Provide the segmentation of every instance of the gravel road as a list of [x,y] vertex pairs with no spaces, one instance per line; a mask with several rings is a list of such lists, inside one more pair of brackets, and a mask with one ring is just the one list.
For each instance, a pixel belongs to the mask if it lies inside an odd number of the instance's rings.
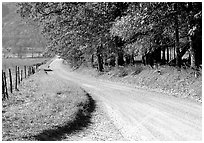
[[[104,132],[105,136],[111,136],[113,140],[148,141],[198,141],[202,140],[202,104],[191,101],[185,99],[181,99],[162,93],[150,91],[140,88],[134,88],[128,85],[126,86],[119,83],[109,82],[111,81],[100,80],[76,73],[65,69],[62,63],[62,59],[56,58],[50,65],[50,67],[53,71],[49,73],[59,77],[65,79],[72,81],[76,83],[90,93],[96,102],[100,103],[101,111],[103,111],[104,116],[108,115],[104,121],[110,120],[109,124],[113,124],[114,129],[111,130],[115,133],[108,132]],[[86,140],[95,140],[89,136]],[[108,126],[104,126],[103,131],[106,127]]]

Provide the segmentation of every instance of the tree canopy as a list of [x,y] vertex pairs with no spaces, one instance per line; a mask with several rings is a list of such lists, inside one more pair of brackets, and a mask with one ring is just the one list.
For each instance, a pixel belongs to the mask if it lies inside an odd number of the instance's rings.
[[[27,19],[37,24],[43,35],[47,40],[47,51],[60,54],[65,59],[67,59],[75,65],[89,61],[94,62],[94,54],[97,58],[99,71],[103,71],[103,64],[105,64],[112,59],[115,61],[115,65],[122,65],[132,63],[134,63],[135,56],[140,55],[146,59],[146,63],[159,62],[168,63],[175,60],[178,67],[181,66],[181,61],[184,54],[189,50],[191,61],[191,67],[201,64],[200,56],[201,46],[202,32],[202,4],[194,2],[177,3],[173,2],[91,2],[32,2],[30,3],[18,3],[18,12],[22,18]],[[172,54],[175,56],[168,57]],[[172,53],[172,49],[175,51]]]

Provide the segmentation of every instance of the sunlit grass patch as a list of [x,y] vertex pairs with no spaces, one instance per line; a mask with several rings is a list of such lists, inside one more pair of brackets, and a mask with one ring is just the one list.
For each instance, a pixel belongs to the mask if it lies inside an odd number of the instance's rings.
[[[77,117],[80,111],[86,110],[84,106],[89,102],[89,98],[87,95],[87,93],[77,86],[70,83],[64,82],[41,72],[24,82],[19,92],[14,95],[10,100],[3,102],[2,125],[2,132],[3,130],[2,139],[5,140],[16,140],[14,141],[23,140],[43,140],[43,138],[39,138],[39,135],[44,134],[45,131],[53,130],[54,131],[61,127],[65,126],[76,120],[76,115]],[[62,137],[65,132],[62,134],[57,133],[56,139],[52,138],[48,136],[45,140],[58,140]]]

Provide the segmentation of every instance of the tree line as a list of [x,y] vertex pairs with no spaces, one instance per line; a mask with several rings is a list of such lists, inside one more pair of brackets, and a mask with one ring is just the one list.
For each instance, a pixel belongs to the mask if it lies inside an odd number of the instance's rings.
[[[94,68],[94,63],[96,62],[99,71],[103,71],[105,65],[117,66],[134,65],[136,56],[141,56],[143,63],[153,66],[155,64],[168,64],[180,67],[184,64],[195,69],[199,67],[202,63],[202,2],[116,2],[35,2],[27,3],[17,3],[18,9],[17,11],[21,17],[37,24],[42,34],[47,39],[47,45],[46,52],[52,54],[58,54],[74,66],[79,66],[83,63],[90,63]],[[184,55],[188,55],[186,59],[184,59]]]

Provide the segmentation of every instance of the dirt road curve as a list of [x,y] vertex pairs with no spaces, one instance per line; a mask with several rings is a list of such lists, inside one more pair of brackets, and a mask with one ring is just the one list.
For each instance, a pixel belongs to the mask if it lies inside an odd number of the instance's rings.
[[63,67],[61,59],[56,59],[51,63],[50,67],[54,71],[50,73],[65,79],[70,80],[78,84],[90,93],[96,101],[98,100],[103,102],[105,106],[108,114],[116,126],[120,131],[125,138],[129,140],[146,140],[150,141],[159,140],[186,140],[190,141],[197,140],[202,140],[202,104],[193,102],[186,100],[180,99],[157,92],[147,91],[143,89],[135,88],[117,83],[110,82],[108,81],[98,80],[73,72],[69,72]]

